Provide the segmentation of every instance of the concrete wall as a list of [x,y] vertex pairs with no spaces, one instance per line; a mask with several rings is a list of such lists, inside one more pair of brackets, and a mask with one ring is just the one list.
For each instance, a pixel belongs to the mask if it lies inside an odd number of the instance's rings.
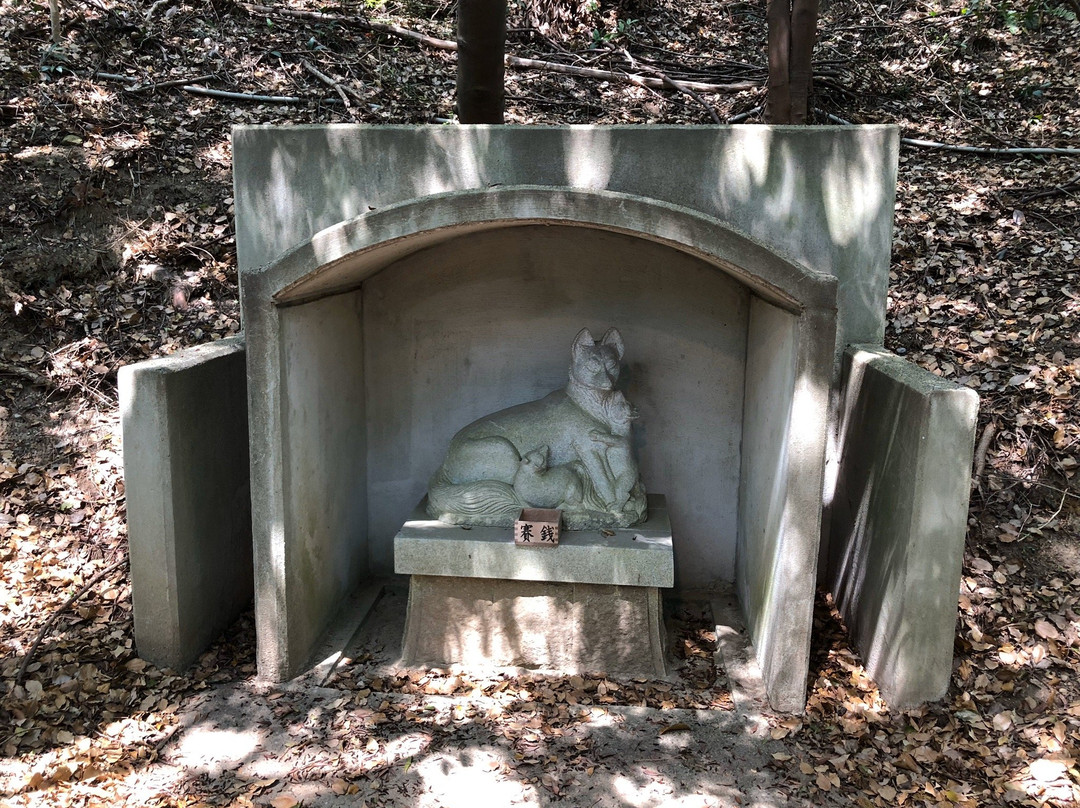
[[121,368],[119,375],[125,482],[136,645],[139,655],[155,664],[179,670],[187,666],[250,603],[253,585],[250,500],[248,485],[248,435],[243,339],[232,338]]
[[846,376],[840,433],[842,439],[840,471],[831,510],[832,536],[829,576],[837,603],[869,672],[892,707],[901,708],[944,697],[949,681],[965,532],[978,397],[972,389],[956,385],[873,346],[854,346],[845,354]]
[[284,501],[284,515],[293,535],[285,547],[284,564],[290,575],[285,590],[290,657],[301,660],[325,629],[329,620],[368,573],[367,510],[368,506],[364,348],[361,303],[354,295],[341,295],[282,310],[280,319],[282,357],[283,457],[280,495]]
[[611,325],[620,329],[627,349],[619,385],[641,413],[634,435],[646,490],[667,495],[677,541],[676,564],[678,586],[704,589],[734,576],[748,288],[701,260],[642,239],[582,228],[534,225],[503,229],[462,237],[402,259],[363,284],[372,571],[383,575],[393,571],[393,537],[424,493],[455,432],[477,418],[540,397],[566,385],[571,341],[582,326],[590,327],[597,338]]
[[752,301],[748,323],[738,546],[736,560],[736,588],[774,710],[797,711],[803,708],[817,564],[831,355],[832,321],[806,312],[799,317],[755,297]]
[[846,343],[880,343],[883,339],[898,149],[898,130],[891,126],[834,127],[732,126],[582,126],[554,127],[337,125],[292,127],[248,126],[234,128],[233,142],[238,260],[241,274],[269,262],[336,223],[412,199],[456,191],[526,185],[620,192],[694,209],[748,235],[779,254],[839,280],[839,324],[836,336],[837,357]]
[[[241,299],[248,339],[253,500],[257,514],[255,527],[260,674],[272,678],[285,678],[306,662],[291,613],[293,594],[306,591],[296,580],[304,572],[288,563],[301,511],[285,508],[285,480],[292,462],[289,445],[292,418],[285,379],[291,354],[299,364],[309,349],[292,350],[290,318],[307,317],[311,327],[332,331],[352,316],[301,315],[324,305],[361,306],[364,317],[397,316],[400,306],[380,305],[374,292],[402,266],[411,268],[398,279],[406,291],[412,274],[430,272],[478,239],[504,250],[513,250],[514,237],[547,227],[563,232],[587,259],[574,276],[540,262],[531,272],[550,272],[581,289],[598,282],[607,291],[617,260],[605,265],[610,248],[623,264],[618,273],[632,279],[634,262],[655,254],[651,269],[663,279],[666,264],[692,266],[687,257],[703,262],[737,296],[746,296],[796,321],[794,338],[786,343],[795,354],[788,429],[784,436],[790,457],[779,500],[785,527],[772,569],[760,565],[752,571],[769,576],[769,596],[749,615],[775,707],[792,711],[802,708],[809,648],[810,619],[819,535],[829,383],[833,370],[836,321],[836,280],[783,257],[702,213],[641,197],[567,189],[515,187],[434,196],[375,211],[327,229],[272,264],[245,272]],[[628,345],[678,346],[693,340],[681,331],[680,317],[702,321],[713,298],[687,300],[675,292],[663,316],[651,320],[650,309],[666,300],[633,280],[640,293],[618,305],[649,326],[638,342],[627,332]],[[468,304],[475,314],[471,328],[482,331],[508,301],[470,280],[500,256],[485,249],[459,265],[444,293],[457,287],[486,305]],[[320,350],[351,352],[373,335],[355,335],[351,325],[340,336],[322,340]],[[427,304],[429,313],[413,324],[424,333],[438,334],[431,321],[453,320],[452,305]],[[501,366],[488,368],[506,391],[517,371],[502,353]],[[666,354],[643,372],[685,379]],[[368,349],[358,378],[374,374],[383,350]],[[592,310],[597,330],[611,324],[611,306]],[[744,411],[755,412],[769,403],[760,396],[744,402]],[[544,335],[564,358],[566,336]],[[392,326],[387,351],[407,332],[399,326]],[[477,359],[493,353],[491,343],[475,346]],[[337,429],[320,434],[331,443],[347,432]],[[345,406],[338,397],[323,397],[321,406]],[[390,377],[409,364],[387,362]],[[527,279],[516,270],[507,266],[513,284]],[[766,323],[749,340],[763,338],[770,330]],[[705,400],[705,417],[720,404]],[[352,533],[340,533],[338,541],[353,542]],[[673,470],[687,458],[668,458]],[[398,378],[396,385],[427,384]],[[355,452],[336,445],[327,453]],[[399,434],[402,451],[414,451]],[[458,367],[468,373],[471,367],[460,358]],[[387,436],[372,433],[372,446]],[[633,246],[616,246],[629,235]],[[333,422],[343,427],[348,421],[344,415]],[[370,413],[347,416],[371,420]],[[337,571],[322,565],[323,576]],[[436,368],[426,357],[420,366]],[[575,317],[569,335],[581,324]],[[411,298],[402,291],[401,306]]]

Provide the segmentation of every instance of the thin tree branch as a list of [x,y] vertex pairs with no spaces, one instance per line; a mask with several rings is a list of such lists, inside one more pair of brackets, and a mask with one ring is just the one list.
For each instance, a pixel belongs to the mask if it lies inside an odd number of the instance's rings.
[[346,108],[351,108],[351,103],[342,85],[327,75],[321,72],[306,60],[302,60],[301,65],[318,79],[332,88],[337,92],[343,103]]
[[447,40],[429,36],[419,32],[391,24],[374,22],[359,17],[273,7],[254,4],[240,3],[241,7],[258,14],[276,14],[301,19],[323,21],[332,21],[350,24],[362,29],[414,40],[435,49],[451,51],[457,51],[457,43],[452,40]]
[[195,94],[224,99],[261,103],[300,103],[302,98],[294,96],[273,96],[217,90],[196,85],[183,85],[182,90]]
[[[435,49],[457,52],[457,42],[437,38],[398,26],[368,21],[361,18],[308,11],[269,7],[260,5],[241,3],[242,7],[255,14],[275,14],[302,19],[340,22],[364,29],[413,40]],[[653,89],[663,89],[670,86],[662,79],[593,68],[587,68],[554,62],[507,55],[505,61],[508,66],[526,69],[533,69],[601,80],[625,82]],[[751,81],[719,83],[680,81],[680,91],[687,89],[702,93],[716,93],[756,89],[760,87],[760,82]]]
[[973,486],[977,489],[981,490],[981,486],[986,464],[988,448],[996,431],[996,422],[992,420],[985,426],[975,453],[976,462],[973,482]]
[[180,86],[200,83],[213,80],[216,76],[212,74],[193,77],[170,80],[139,85],[126,89],[127,92],[134,93],[152,92],[157,90]]
[[[981,147],[962,145],[953,145],[940,142],[908,138],[900,138],[900,144],[908,146],[954,152],[996,156],[1019,155],[1080,155],[1080,148],[1030,147],[1009,147],[1005,148]],[[845,125],[855,125],[849,121],[819,109],[817,111],[833,122]]]
[[641,68],[656,75],[668,86],[686,95],[705,109],[709,114],[714,123],[718,125],[723,123],[713,108],[708,104],[695,92],[682,82],[678,82],[672,79],[665,73],[657,67],[643,65],[634,59],[626,48],[622,48],[621,52],[633,68]]
[[97,583],[118,568],[128,560],[126,556],[100,570],[62,604],[60,608],[51,615],[40,628],[30,649],[25,656],[14,680],[14,685],[21,685],[23,681],[29,665],[34,658],[40,645],[49,631],[62,614],[84,595]]
[[[514,67],[537,69],[551,72],[610,81],[620,81],[654,89],[664,89],[667,85],[662,79],[644,77],[633,74],[590,68],[579,67],[553,62],[511,56],[507,56],[507,64]],[[739,91],[760,88],[760,82],[739,82],[719,84],[700,82],[681,82],[683,87],[700,92],[716,92]]]

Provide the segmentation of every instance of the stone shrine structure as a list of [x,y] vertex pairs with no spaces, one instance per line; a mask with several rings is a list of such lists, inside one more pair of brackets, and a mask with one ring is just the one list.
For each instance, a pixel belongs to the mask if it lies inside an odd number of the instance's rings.
[[[242,379],[234,361],[211,364],[190,353],[121,371],[124,434],[157,434],[157,443],[124,442],[138,650],[162,648],[154,662],[182,665],[206,640],[185,631],[191,613],[147,606],[154,595],[176,603],[220,603],[220,620],[235,604],[221,595],[254,582],[259,674],[279,681],[301,672],[363,582],[396,571],[394,537],[411,515],[460,426],[565,385],[566,339],[580,328],[616,327],[633,350],[624,364],[625,395],[642,413],[634,441],[644,488],[668,494],[675,589],[735,588],[773,708],[798,712],[804,705],[814,591],[820,581],[834,592],[881,691],[898,707],[942,696],[948,683],[977,397],[882,350],[898,141],[893,127],[313,127],[238,127],[233,134],[237,239],[244,335]],[[216,568],[212,550],[179,517],[184,502],[200,502],[200,487],[223,483],[205,472],[206,460],[178,448],[236,403],[202,391],[246,382],[248,428],[216,443],[217,456],[249,457],[253,567]],[[542,553],[599,553],[593,548],[515,551],[526,583],[550,594]],[[228,498],[205,498],[209,523],[225,518]],[[449,563],[429,577],[475,577]],[[160,564],[160,558],[185,558],[189,567]],[[561,589],[558,603],[581,603]],[[472,592],[495,603],[498,591]]]

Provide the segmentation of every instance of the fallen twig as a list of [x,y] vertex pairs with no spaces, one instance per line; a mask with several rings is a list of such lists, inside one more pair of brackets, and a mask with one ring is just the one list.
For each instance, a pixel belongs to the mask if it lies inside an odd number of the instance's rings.
[[[1001,148],[946,144],[941,142],[921,140],[901,137],[900,145],[954,152],[996,156],[1021,155],[1080,155],[1080,148],[1032,147],[1009,147]],[[819,109],[817,111],[831,121],[844,125],[853,125],[852,122]]]
[[320,12],[271,7],[253,4],[241,3],[240,5],[248,11],[260,14],[277,14],[301,19],[323,21],[332,21],[346,23],[366,30],[383,33],[420,42],[434,49],[457,51],[457,42],[430,36],[417,31],[390,24],[374,22],[359,17],[339,15]]
[[712,107],[708,104],[692,89],[683,82],[672,79],[663,71],[655,67],[641,65],[629,52],[626,48],[622,48],[621,52],[633,68],[643,69],[656,75],[668,86],[686,95],[706,109],[715,124],[720,125],[722,121]]
[[[429,36],[416,31],[393,25],[368,21],[362,18],[249,4],[240,4],[249,11],[260,14],[277,14],[303,19],[334,21],[354,25],[360,28],[414,40],[433,48],[453,52],[457,51],[457,42]],[[671,86],[672,79],[651,78],[626,73],[568,65],[556,62],[525,58],[507,54],[505,58],[505,64],[512,67],[541,70],[575,76],[625,82],[653,89],[661,89]],[[761,82],[750,81],[727,83],[694,82],[680,81],[677,89],[683,92],[689,90],[701,93],[731,92],[760,88]]]
[[300,103],[302,98],[294,96],[274,96],[225,91],[208,88],[197,85],[183,85],[182,90],[195,94],[225,99],[259,103]]
[[[612,81],[620,81],[654,89],[663,89],[669,85],[662,79],[645,77],[633,74],[590,68],[579,67],[555,62],[524,58],[508,55],[505,62],[509,66],[542,70],[563,74]],[[680,82],[683,88],[699,92],[712,93],[748,90],[760,88],[761,82],[706,83],[708,82]]]
[[1057,509],[1051,517],[1033,529],[1033,532],[1041,531],[1053,522],[1060,514],[1063,509],[1066,500],[1069,494],[1067,491],[1062,496],[1061,501]]
[[[351,103],[345,89],[341,83],[336,81],[316,68],[316,67],[306,60],[301,61],[302,66],[320,80],[335,90],[338,94],[346,108],[351,108]],[[350,92],[358,101],[363,102],[362,98],[357,97],[355,93]]]
[[986,463],[987,454],[990,443],[996,431],[996,422],[992,420],[985,426],[975,453],[975,469],[973,482],[973,486],[977,489],[981,490],[981,485]]
[[30,649],[25,656],[13,682],[16,686],[22,684],[28,667],[34,658],[39,647],[53,625],[66,610],[93,587],[96,583],[118,568],[128,560],[126,556],[98,571],[78,590],[67,599],[58,610],[51,615],[40,628]]
[[217,77],[213,74],[209,74],[189,78],[177,79],[138,85],[127,89],[127,92],[135,93],[150,92],[157,90],[186,85],[191,85],[212,80]]
[[1055,196],[1059,194],[1070,194],[1080,189],[1080,172],[1062,183],[1056,185],[1051,188],[1023,195],[1019,199],[1024,203],[1030,202],[1037,199]]

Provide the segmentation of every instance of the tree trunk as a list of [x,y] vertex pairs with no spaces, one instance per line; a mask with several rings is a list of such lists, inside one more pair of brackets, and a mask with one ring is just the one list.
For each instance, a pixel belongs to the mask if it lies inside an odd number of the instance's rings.
[[504,61],[507,5],[506,0],[460,0],[458,9],[457,42],[458,65],[457,76],[457,115],[460,123],[503,123],[504,101]]
[[812,89],[812,54],[818,19],[818,0],[768,0],[767,11],[769,80],[765,116],[770,124],[805,124],[808,118],[810,97]]
[[59,0],[49,0],[51,37],[53,45],[59,45],[61,42],[61,32],[60,34],[61,22]]

